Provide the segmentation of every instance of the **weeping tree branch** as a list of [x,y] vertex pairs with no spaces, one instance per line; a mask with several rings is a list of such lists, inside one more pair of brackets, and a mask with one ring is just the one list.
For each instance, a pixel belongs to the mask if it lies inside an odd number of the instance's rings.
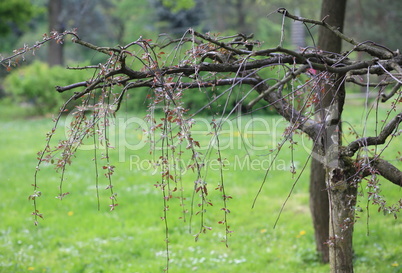
[[[73,99],[79,99],[94,90],[120,85],[125,87],[122,92],[140,87],[159,88],[173,99],[171,92],[178,90],[196,88],[205,88],[219,86],[232,86],[240,84],[251,85],[251,91],[255,90],[259,94],[247,104],[247,109],[251,110],[259,101],[264,100],[274,107],[278,113],[291,123],[294,127],[306,133],[314,140],[318,139],[322,125],[296,109],[294,104],[288,102],[282,91],[286,85],[293,81],[299,76],[312,69],[317,74],[322,74],[321,79],[333,75],[347,75],[346,81],[357,83],[353,75],[371,74],[376,75],[386,75],[389,80],[381,83],[382,87],[394,85],[388,95],[382,94],[382,101],[386,101],[398,93],[401,85],[402,69],[402,56],[398,51],[394,52],[384,47],[371,42],[358,43],[325,22],[325,17],[322,21],[308,19],[290,14],[286,9],[280,8],[277,12],[289,18],[308,24],[323,26],[345,41],[354,46],[353,50],[344,55],[321,51],[313,48],[297,52],[285,48],[279,47],[269,49],[253,50],[260,43],[252,40],[252,35],[248,36],[241,34],[228,37],[216,38],[210,35],[202,34],[191,29],[180,39],[174,40],[168,39],[166,45],[149,44],[147,40],[141,38],[125,46],[107,47],[100,47],[87,42],[80,39],[73,30],[62,33],[55,33],[31,47],[25,46],[13,55],[0,61],[4,66],[10,66],[12,59],[34,50],[46,42],[52,40],[62,41],[66,35],[73,35],[73,42],[92,50],[100,52],[108,56],[108,60],[104,64],[86,67],[99,69],[99,73],[96,78],[64,86],[57,86],[56,90],[61,93],[83,87],[82,91],[74,93]],[[353,156],[361,147],[384,144],[388,136],[392,134],[401,122],[401,113],[386,125],[378,136],[361,138],[349,144],[343,151],[343,156]],[[175,43],[180,46],[191,42],[192,48],[188,53],[188,59],[172,65],[160,64],[156,52],[157,48],[164,48]],[[286,67],[287,73],[273,85],[268,85],[259,74],[264,69],[277,66]],[[345,57],[353,51],[363,51],[372,56],[371,60],[355,61]],[[139,69],[133,69],[126,64],[127,57],[140,63],[143,67]],[[144,54],[134,53],[129,47],[138,46]],[[211,75],[218,74],[219,78],[211,79]],[[379,164],[380,168],[385,164]],[[224,42],[228,39],[232,41]]]
[[[80,87],[86,87],[83,91],[74,94],[75,100],[96,89],[121,84],[130,89],[141,87],[162,88],[169,90],[188,88],[200,88],[229,85],[241,83],[253,86],[259,95],[248,104],[247,109],[251,109],[259,101],[263,99],[273,105],[278,112],[297,127],[315,140],[318,136],[321,126],[311,119],[304,116],[285,100],[278,90],[282,90],[286,84],[309,69],[328,73],[339,74],[357,75],[370,73],[380,75],[393,70],[399,71],[402,64],[402,57],[398,54],[392,54],[385,49],[356,43],[322,21],[311,20],[291,15],[284,8],[277,11],[290,18],[312,24],[322,25],[330,29],[350,43],[356,45],[355,50],[363,50],[374,56],[381,56],[382,60],[377,57],[367,61],[353,61],[341,55],[324,52],[306,50],[300,53],[279,47],[275,48],[256,51],[245,50],[233,47],[231,42],[225,42],[197,32],[192,30],[188,32],[194,39],[184,37],[178,41],[182,43],[193,41],[198,47],[198,53],[194,57],[198,58],[199,62],[190,64],[186,63],[160,67],[154,59],[148,62],[141,71],[136,71],[126,66],[125,58],[133,55],[126,49],[133,45],[138,45],[147,53],[151,46],[144,40],[140,39],[123,47],[108,48],[98,47],[74,37],[74,42],[89,48],[109,55],[116,58],[117,67],[106,71],[103,76],[90,81],[77,83],[62,87],[56,87],[58,92],[63,92]],[[256,72],[269,66],[281,66],[286,65],[299,66],[289,71],[285,77],[270,87],[257,76]],[[349,156],[353,155],[365,141],[369,144],[373,143],[382,144],[384,134],[390,135],[386,130],[381,136],[357,140],[349,145],[345,154]],[[227,78],[216,80],[204,80],[199,74],[203,72],[227,74]],[[173,76],[179,79],[174,82],[165,82],[164,77]],[[241,72],[250,71],[249,76],[241,76],[237,74]],[[253,60],[252,56],[265,56],[263,59]],[[240,44],[253,43],[244,38]],[[236,77],[230,77],[230,73],[236,73]],[[213,62],[206,62],[206,58],[211,59]],[[212,44],[206,47],[204,42]],[[398,92],[393,90],[390,95]],[[200,39],[195,42],[194,37]]]
[[[340,67],[336,67],[328,66],[325,62],[327,59],[323,57],[324,63],[317,63],[308,61],[308,58],[299,57],[300,63],[297,63],[298,59],[293,56],[285,55],[280,54],[263,60],[259,60],[242,63],[210,63],[206,62],[196,65],[188,65],[164,67],[158,70],[149,70],[145,72],[139,71],[135,71],[127,67],[123,67],[119,69],[111,71],[104,76],[107,78],[120,74],[128,77],[125,82],[132,80],[149,78],[154,77],[157,71],[162,75],[168,75],[183,74],[187,77],[202,72],[210,72],[225,73],[236,72],[242,70],[249,70],[258,69],[270,66],[275,66],[286,64],[299,64],[304,65],[294,72],[288,75],[288,78],[284,79],[273,88],[265,92],[270,92],[292,78],[304,72],[309,68],[339,74],[347,73],[354,74],[367,74],[368,67],[370,73],[380,75],[384,73],[383,69],[375,65],[377,60],[358,62]],[[104,78],[100,78],[90,82],[82,82],[63,87],[57,86],[56,88],[58,92],[68,91],[77,87],[88,86],[85,90],[75,97],[80,97],[92,90],[99,84],[103,82]],[[395,65],[390,63],[384,63],[382,66],[392,70]],[[259,100],[264,96],[260,95]],[[305,57],[311,57],[311,54]],[[251,108],[255,102],[250,105]],[[402,58],[400,62],[402,65]]]

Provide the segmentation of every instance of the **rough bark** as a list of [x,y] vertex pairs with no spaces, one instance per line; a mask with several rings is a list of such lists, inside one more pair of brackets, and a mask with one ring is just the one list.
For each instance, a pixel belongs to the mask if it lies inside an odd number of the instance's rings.
[[341,141],[342,137],[341,119],[345,96],[345,87],[342,81],[343,75],[338,75],[333,81],[333,87],[329,90],[333,95],[333,101],[330,107],[326,109],[328,113],[326,120],[323,138],[324,158],[324,163],[326,170],[326,184],[328,192],[329,204],[329,238],[327,242],[329,249],[329,258],[331,273],[353,273],[353,235],[354,209],[356,201],[356,194],[357,190],[356,185],[358,181],[348,179],[355,177],[356,170],[353,169],[353,162],[342,155]]
[[331,273],[349,273],[353,272],[353,246],[352,241],[353,235],[354,213],[354,207],[356,203],[356,198],[357,188],[354,182],[346,180],[351,176],[344,166],[341,168],[332,168],[329,170],[328,181],[330,201],[330,236],[328,242],[329,248]]
[[[52,32],[52,31],[63,32],[64,28],[61,19],[62,4],[62,0],[49,0],[48,7],[49,27],[49,31]],[[48,46],[48,62],[49,66],[63,65],[63,44],[59,43],[55,41],[51,41]]]
[[[346,0],[323,0],[321,8],[321,18],[328,24],[337,28],[341,33],[343,30],[344,21],[346,6]],[[342,44],[342,40],[331,31],[328,28],[320,27],[319,31],[318,46],[320,49],[336,53],[341,51]]]
[[323,162],[326,170],[326,177],[325,179],[329,202],[329,237],[326,243],[329,248],[329,258],[331,273],[353,273],[353,246],[352,242],[353,236],[354,212],[358,180],[351,180],[355,177],[356,170],[354,170],[352,161],[342,155],[342,135],[341,120],[345,96],[345,87],[342,80],[344,75],[338,75],[332,81],[333,83],[332,88],[328,88],[328,93],[332,94],[332,102],[329,107],[325,108],[326,114],[323,125],[322,145],[324,150]]
[[[326,173],[325,167],[321,159],[313,156],[311,164],[310,187],[310,208],[312,216],[314,229],[315,233],[316,247],[322,262],[329,263],[329,250],[326,243],[329,237],[329,205],[328,194],[325,181]],[[328,16],[325,20],[328,24],[338,27],[342,32],[345,12],[346,0],[337,1],[327,0],[322,0],[321,18]],[[319,33],[318,48],[322,50],[339,53],[341,52],[342,40],[332,32],[321,26]],[[324,95],[320,98],[320,102],[316,107],[318,114],[318,120],[325,120],[325,109],[329,107],[333,100],[333,94],[328,91],[333,89],[326,85]],[[313,147],[313,154],[318,155],[325,148],[315,143]]]
[[[316,246],[317,251],[321,260],[324,264],[329,262],[329,252],[328,245],[324,243],[328,240],[329,236],[329,205],[328,194],[326,190],[325,181],[325,174],[326,174],[324,166],[318,159],[312,158],[311,166],[310,185],[309,194],[310,192],[310,209],[312,216]],[[314,147],[312,152],[316,153],[318,152],[316,147]]]

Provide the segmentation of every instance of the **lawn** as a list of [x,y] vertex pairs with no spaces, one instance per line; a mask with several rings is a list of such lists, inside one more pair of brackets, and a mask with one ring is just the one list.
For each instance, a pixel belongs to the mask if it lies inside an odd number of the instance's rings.
[[[89,142],[78,153],[73,163],[67,170],[64,191],[70,193],[61,201],[57,199],[60,175],[50,166],[43,165],[39,174],[39,185],[42,195],[38,200],[39,211],[45,215],[38,226],[34,226],[31,214],[33,207],[28,197],[32,192],[33,176],[36,164],[36,153],[44,147],[46,133],[54,126],[50,118],[6,121],[0,121],[0,176],[1,180],[0,201],[0,272],[162,272],[166,265],[165,223],[161,218],[163,214],[163,199],[161,191],[153,186],[160,178],[150,166],[149,159],[153,159],[141,130],[141,114],[134,119],[129,115],[123,114],[115,120],[117,126],[111,129],[110,135],[116,147],[110,154],[112,164],[117,167],[112,177],[118,205],[114,211],[109,211],[110,193],[106,188],[109,182],[104,178],[99,179],[99,211],[93,160],[94,155]],[[309,141],[301,136],[296,135],[295,139],[298,143],[293,155],[286,144],[274,163],[254,208],[251,206],[265,175],[265,170],[274,155],[268,152],[267,147],[273,148],[281,138],[281,131],[287,125],[278,116],[257,117],[253,120],[249,117],[227,122],[221,134],[220,143],[223,158],[227,160],[223,171],[226,193],[234,198],[228,201],[230,233],[227,248],[224,243],[225,227],[217,223],[223,218],[221,194],[216,188],[220,182],[220,173],[216,163],[216,149],[203,149],[204,155],[209,152],[206,179],[209,186],[209,197],[212,203],[205,214],[205,224],[212,227],[195,242],[194,235],[199,231],[200,215],[182,214],[183,208],[191,211],[194,174],[190,171],[183,172],[184,206],[180,205],[180,199],[170,199],[167,220],[169,224],[170,272],[328,272],[330,267],[319,263],[315,254],[314,238],[308,204],[308,166],[301,176],[274,229],[274,225],[281,207],[308,157]],[[358,213],[359,219],[355,226],[355,272],[402,272],[402,222],[391,215],[378,214],[376,207],[367,204],[364,193],[358,204],[362,210]],[[201,147],[208,147],[208,129],[210,118],[200,118],[193,136],[200,140]],[[346,109],[346,113],[358,131],[362,130],[362,106],[350,105]],[[383,180],[383,193],[391,203],[401,199],[401,189]],[[383,157],[396,159],[400,145],[395,142],[392,149]],[[296,176],[291,174],[292,157],[296,168]],[[56,139],[62,137],[64,130],[62,126]],[[380,118],[385,117],[387,112],[380,110]],[[374,123],[370,123],[368,130],[374,130]]]

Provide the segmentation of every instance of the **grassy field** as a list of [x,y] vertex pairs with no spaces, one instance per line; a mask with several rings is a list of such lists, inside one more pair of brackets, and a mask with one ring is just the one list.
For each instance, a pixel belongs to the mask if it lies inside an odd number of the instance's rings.
[[[125,130],[116,129],[110,136],[117,138],[116,149],[111,152],[112,164],[116,166],[113,182],[119,205],[114,212],[109,212],[109,192],[103,189],[108,185],[106,179],[100,181],[100,208],[98,212],[92,151],[80,151],[71,167],[67,170],[65,188],[70,194],[61,201],[57,199],[60,174],[54,172],[53,167],[43,166],[39,174],[39,187],[43,194],[38,200],[39,210],[45,214],[38,227],[34,226],[31,214],[33,207],[28,197],[32,192],[33,175],[36,164],[36,153],[44,147],[45,134],[54,125],[48,117],[43,119],[0,121],[0,176],[1,180],[0,201],[0,272],[162,272],[165,266],[165,236],[162,193],[153,186],[159,178],[149,166],[146,160],[150,158],[148,147],[142,147],[141,131],[134,131],[137,120],[132,124],[125,123]],[[221,137],[222,156],[228,159],[227,169],[224,173],[227,194],[234,198],[228,202],[230,229],[234,231],[230,236],[228,249],[222,241],[225,233],[224,227],[217,223],[223,216],[220,192],[213,190],[219,183],[219,173],[210,165],[207,178],[210,188],[209,196],[214,205],[205,213],[205,222],[213,228],[195,242],[194,238],[200,219],[196,216],[186,215],[186,223],[182,218],[181,207],[178,199],[171,199],[168,212],[170,251],[170,272],[328,272],[329,267],[318,262],[315,252],[312,227],[308,204],[308,167],[297,184],[275,229],[272,229],[279,212],[295,180],[289,170],[292,156],[299,174],[308,156],[307,151],[310,143],[298,136],[298,150],[292,155],[289,149],[283,149],[281,154],[276,160],[254,208],[251,207],[272,155],[268,155],[264,145],[275,146],[285,125],[279,118],[275,117],[258,117],[253,126],[249,118],[243,118],[240,133],[235,122],[225,127]],[[366,208],[367,202],[362,195],[359,204],[363,211],[358,214],[360,218],[355,227],[355,272],[402,272],[402,221],[390,215],[379,214],[376,207],[369,206],[369,215]],[[183,176],[185,208],[190,210],[194,175],[190,171]],[[401,198],[401,189],[384,181],[384,195],[392,202]],[[345,113],[356,123],[357,130],[361,130],[361,108],[351,105]],[[199,126],[198,133],[203,148],[208,142],[205,128]],[[394,142],[394,147],[385,158],[396,158],[399,146]],[[257,151],[245,150],[247,145],[255,147]],[[218,157],[213,149],[210,159]],[[250,128],[257,130],[253,135]]]

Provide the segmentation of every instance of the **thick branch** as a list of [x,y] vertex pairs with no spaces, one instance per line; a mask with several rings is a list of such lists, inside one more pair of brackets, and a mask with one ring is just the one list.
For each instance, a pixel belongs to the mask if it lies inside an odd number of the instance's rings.
[[73,89],[80,87],[84,87],[88,86],[88,82],[86,81],[82,82],[80,82],[65,86],[61,87],[63,86],[57,86],[55,87],[58,92],[60,93]]
[[268,95],[268,93],[272,92],[276,90],[299,75],[305,72],[309,67],[308,65],[305,65],[300,67],[295,71],[293,71],[287,74],[283,79],[267,89],[261,92],[258,97],[251,101],[246,107],[250,109],[263,98]]
[[88,42],[82,40],[77,37],[74,40],[73,38],[73,42],[77,43],[92,50],[94,50],[103,53],[107,55],[110,55],[114,52],[121,52],[121,50],[116,48],[106,47],[100,47],[92,44]]
[[370,159],[368,168],[365,169],[362,175],[365,177],[371,175],[373,170],[371,169],[374,169],[376,173],[377,173],[386,179],[394,184],[399,186],[402,187],[402,172],[397,168],[389,162],[380,158],[375,158],[377,159]]
[[319,135],[320,131],[320,124],[313,120],[305,116],[297,110],[291,105],[277,92],[266,92],[270,87],[262,80],[259,84],[254,87],[256,91],[260,94],[265,93],[263,99],[270,103],[276,110],[279,114],[292,124],[294,129],[299,129],[305,133],[315,141]]
[[384,93],[381,94],[382,99],[380,100],[383,102],[385,102],[391,98],[395,95],[402,85],[401,83],[397,82],[388,95]]
[[[284,55],[280,54],[270,58],[243,63],[242,64],[236,63],[210,63],[204,62],[198,65],[188,66],[190,65],[165,67],[160,69],[161,75],[169,75],[182,73],[188,76],[202,71],[209,72],[237,72],[243,70],[251,70],[274,65],[291,64],[297,63],[306,65],[317,70],[343,74],[353,70],[356,74],[364,74],[368,71],[363,69],[370,67],[370,73],[376,74],[380,74],[384,71],[379,67],[374,67],[375,61],[358,62],[353,64],[339,67],[333,67],[323,63],[319,63],[311,62],[306,59],[298,60],[293,57],[295,56]],[[155,75],[154,71],[141,72],[132,70],[128,68],[123,68],[125,69],[116,70],[109,73],[106,77],[110,77],[117,74],[122,74],[127,75],[131,80],[149,78]],[[63,87],[58,87],[57,91],[62,92],[72,89],[73,85]],[[383,66],[391,69],[393,68],[385,63]],[[360,72],[356,72],[357,69]]]
[[356,152],[356,151],[362,147],[365,147],[375,145],[379,145],[384,144],[388,136],[392,134],[398,127],[399,125],[402,121],[402,113],[400,113],[394,117],[383,129],[378,136],[374,137],[366,137],[358,139],[350,143],[343,152],[343,155],[348,156],[353,156]]

